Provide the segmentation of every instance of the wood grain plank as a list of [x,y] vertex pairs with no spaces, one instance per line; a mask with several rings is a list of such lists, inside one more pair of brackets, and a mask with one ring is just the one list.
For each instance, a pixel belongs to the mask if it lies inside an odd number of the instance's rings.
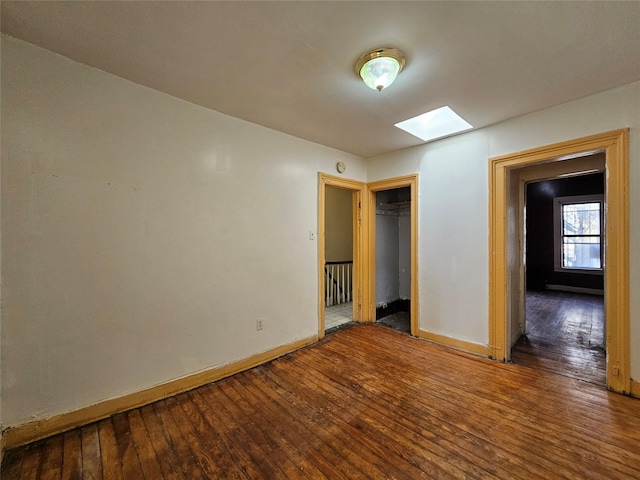
[[[393,442],[385,442],[385,436],[376,428],[386,428],[379,425],[371,425],[370,418],[364,416],[359,406],[341,403],[339,399],[340,395],[333,396],[322,386],[314,381],[305,373],[305,384],[299,384],[300,374],[303,370],[298,368],[295,362],[287,363],[286,368],[278,369],[282,362],[274,362],[273,371],[279,383],[291,389],[291,394],[299,398],[305,403],[318,406],[320,419],[330,425],[330,431],[337,435],[341,443],[350,443],[356,455],[356,466],[372,478],[381,478],[392,476],[403,477],[405,469],[410,472],[413,478],[429,477],[438,478],[451,478],[460,477],[461,473],[447,464],[445,465],[434,462],[429,452],[424,452],[413,460],[417,462],[428,462],[422,465],[424,470],[417,471],[414,464],[403,456],[405,452]],[[363,463],[362,458],[368,458]]]
[[[295,466],[280,449],[277,440],[264,432],[252,416],[251,412],[247,413],[247,406],[235,394],[225,381],[208,387],[215,392],[217,398],[231,417],[236,425],[240,425],[245,434],[245,443],[239,443],[250,452],[253,459],[263,458],[261,473],[264,478],[301,478],[303,472],[298,472]],[[243,419],[251,419],[244,422]]]
[[[345,434],[328,416],[327,406],[316,393],[299,389],[300,383],[298,377],[293,385],[286,377],[276,375],[271,367],[263,372],[266,381],[271,382],[270,389],[283,398],[283,402],[296,418],[303,419],[310,430],[318,436],[319,445],[312,443],[315,448],[326,450],[327,446],[341,455],[342,459],[336,464],[347,478],[358,478],[358,475],[364,475],[370,478],[379,478],[383,477],[383,471],[378,468],[375,460],[370,462],[363,468],[361,460],[367,456],[366,447],[354,441],[349,442],[349,448],[345,448]],[[308,433],[307,438],[311,438]]]
[[526,335],[519,340],[512,352],[512,361],[518,364],[546,370],[565,376],[600,385],[606,385],[606,359],[604,335],[604,300],[602,296],[556,291],[528,291],[526,297]]
[[319,424],[315,420],[318,410],[304,410],[296,399],[284,392],[277,383],[273,383],[262,368],[258,368],[237,376],[237,380],[246,388],[252,387],[254,400],[261,403],[266,412],[267,418],[272,418],[272,428],[278,430],[280,435],[287,436],[288,441],[298,446],[302,454],[314,460],[325,477],[333,479],[353,478],[359,470],[351,463],[345,462],[345,456],[340,445],[336,444],[334,435],[325,435],[325,430],[318,428]]
[[140,409],[136,409],[127,414],[132,439],[144,478],[149,480],[162,478],[162,472],[160,464],[153,446],[153,442],[148,433],[141,414]]
[[5,453],[0,471],[0,478],[4,477],[5,479],[21,479],[21,473],[22,463],[26,450],[26,446],[25,448],[10,450],[9,452]]
[[64,480],[80,480],[82,478],[82,457],[81,434],[80,429],[76,429],[63,434],[63,463],[61,479]]
[[[522,417],[529,420],[529,424],[524,428],[517,422],[510,422],[509,425],[513,428],[521,428],[522,435],[530,437],[537,427],[538,429],[538,439],[540,443],[535,450],[527,453],[532,461],[546,464],[547,468],[552,468],[556,471],[568,470],[567,475],[572,475],[571,470],[577,469],[581,472],[589,471],[589,464],[582,459],[583,448],[587,447],[591,438],[590,432],[586,432],[587,443],[571,453],[581,460],[579,465],[573,465],[569,462],[558,464],[551,464],[545,455],[545,446],[555,431],[553,424],[547,421],[550,413],[546,413],[534,419],[530,418],[535,414],[537,403],[526,404],[535,401],[525,397],[514,399],[518,395],[509,387],[509,394],[501,401],[507,401],[511,404],[508,408],[524,407],[526,414]],[[510,411],[498,403],[491,400],[493,393],[487,390],[480,395],[473,396],[474,402],[468,401],[462,401],[466,408],[474,408],[479,400],[481,405],[478,421],[482,422],[486,417],[486,412],[496,411],[501,415],[494,421],[501,422]],[[628,473],[632,473],[636,467],[636,460],[634,454],[615,448],[611,448],[606,444],[601,443],[591,447],[594,454],[603,448],[608,452],[609,459],[613,460],[612,467],[622,458],[626,462],[631,462],[632,466],[628,470],[623,464],[619,467]],[[464,390],[456,388],[455,383],[443,388],[447,378],[443,377],[435,384],[437,388],[433,390],[441,393],[437,403],[441,405],[445,405],[464,395],[471,389],[466,385]],[[556,444],[560,445],[571,444],[575,437],[575,432],[563,434],[563,439]],[[598,461],[591,466],[596,469],[600,467],[597,464],[608,460],[606,455],[604,459],[601,454]],[[556,458],[559,452],[562,456],[565,451],[559,451],[551,452],[549,458]],[[524,446],[534,445],[530,439]],[[405,387],[411,389],[411,380]],[[522,454],[526,453],[525,449],[519,448]],[[496,387],[497,383],[493,383],[492,388]],[[538,428],[541,423],[545,428]],[[435,371],[432,376],[439,375]],[[399,368],[398,372],[404,370]]]
[[59,435],[50,438],[45,441],[43,445],[41,473],[38,478],[42,480],[60,480],[62,473],[63,451],[63,437]]
[[163,430],[173,458],[177,467],[179,468],[185,478],[191,480],[206,478],[200,466],[197,462],[192,461],[192,452],[187,440],[184,437],[169,408],[169,402],[173,400],[171,398],[155,403],[153,407],[163,426]]
[[[392,412],[392,405],[382,402],[381,397],[371,396],[370,401],[366,401],[367,392],[356,376],[342,377],[339,369],[334,368],[331,377],[317,376],[313,384],[314,389],[322,389],[332,400],[333,408],[338,408],[337,412],[349,408],[356,410],[360,419],[371,427],[372,431],[363,431],[366,435],[375,437],[374,432],[379,432],[383,435],[376,440],[386,450],[396,456],[394,463],[398,464],[400,458],[432,476],[441,468],[449,478],[484,477],[488,472],[475,463],[451,455],[448,450],[438,445],[431,427],[426,433],[422,431],[416,432],[406,428]],[[299,367],[289,367],[294,371],[299,368],[298,372],[306,371],[307,364]],[[313,359],[311,363],[322,363],[322,358]],[[405,471],[409,468],[404,466]]]
[[92,424],[81,428],[82,462],[82,469],[83,479],[90,480],[103,480],[101,452],[97,424]]
[[[331,333],[315,345],[235,376],[28,446],[6,452],[2,469],[3,479],[60,478],[66,480],[103,478],[188,480],[217,478],[234,479],[413,479],[490,478],[494,479],[575,478],[640,479],[640,401],[612,393],[599,386],[550,371],[516,364],[503,364],[438,346],[379,325],[358,325]],[[569,328],[586,342],[594,321],[586,313]]]
[[[211,439],[206,431],[201,431],[200,436],[191,423],[182,406],[190,402],[189,396],[183,395],[179,396],[179,397],[167,400],[168,407],[175,420],[175,424],[180,428],[182,434],[190,449],[193,460],[198,464],[204,474],[204,478],[230,478],[235,472],[228,463],[224,464],[213,457],[208,445]],[[220,466],[225,466],[227,469],[221,469]]]
[[[497,411],[499,416],[494,419],[495,422],[502,422],[507,412],[500,404],[496,404],[490,399],[490,395],[488,392],[486,397],[475,395],[476,402],[480,401],[482,407],[479,411],[479,418],[486,419],[487,417],[486,412]],[[440,386],[439,390],[444,394],[439,400],[439,404],[444,404],[445,401],[455,402],[460,396],[464,396],[469,389],[468,384],[464,390],[460,389],[456,390],[455,385],[450,386],[446,388],[442,388],[443,382],[436,382]],[[571,475],[571,469],[587,469],[588,463],[585,466],[582,460],[580,465],[571,465],[570,461],[563,464],[556,463],[553,467],[557,470],[568,469],[567,475]],[[536,452],[549,443],[549,436],[554,432],[550,429],[553,424],[549,424],[546,428],[540,430],[540,445]],[[535,428],[537,424],[546,421],[544,416],[528,425]],[[536,458],[534,454],[532,461],[548,463],[547,458]],[[523,429],[521,434],[528,435],[531,433],[531,429]],[[566,436],[563,442],[558,442],[561,446],[565,441],[571,442],[571,436]],[[518,428],[518,423],[509,423],[511,428]],[[523,398],[518,400],[520,404],[527,402],[527,398]],[[467,408],[474,408],[469,402],[464,402]],[[615,449],[611,451],[612,458],[616,459]],[[529,406],[533,409],[538,405],[533,403]],[[530,442],[536,441],[535,437],[531,437]],[[601,457],[597,463],[604,461]],[[619,451],[616,458],[621,456]],[[521,449],[522,453],[527,452]],[[510,393],[509,397],[514,397]],[[485,413],[484,417],[480,414]],[[551,464],[546,466],[550,468]],[[601,449],[602,445],[597,448]],[[533,415],[529,412],[528,415]],[[593,468],[598,468],[597,465]]]
[[41,441],[29,446],[25,450],[22,462],[20,474],[20,478],[27,480],[38,479],[41,471],[43,442]]
[[[397,396],[397,391],[392,383],[383,380],[379,386],[363,385],[356,396],[352,397],[352,402],[361,402],[372,407],[370,411],[372,416],[378,416],[390,424],[397,423],[399,429],[405,429],[411,440],[422,451],[427,451],[442,461],[450,461],[451,451],[455,451],[460,457],[465,458],[472,464],[499,478],[512,478],[520,472],[524,475],[526,471],[509,456],[503,456],[500,450],[496,451],[478,439],[469,432],[450,420],[444,421],[431,413],[428,404],[424,408],[415,405],[415,401],[403,402],[402,398]],[[459,464],[462,469],[468,470],[464,464]],[[322,383],[325,379],[319,378],[318,381]]]
[[187,394],[179,402],[185,416],[183,421],[188,421],[191,425],[194,434],[199,438],[203,454],[209,458],[213,468],[219,478],[232,479],[246,479],[247,477],[238,464],[233,459],[226,447],[225,441],[217,431],[209,426],[206,420],[196,404],[192,396]]
[[[353,412],[357,412],[357,426],[359,430],[365,427],[365,423],[372,424],[374,430],[379,429],[392,437],[388,445],[384,443],[385,437],[377,438],[377,434],[372,432],[365,434],[354,432],[348,433],[355,438],[365,437],[364,442],[373,440],[374,444],[366,447],[375,451],[380,441],[383,445],[382,449],[376,452],[378,457],[385,462],[379,465],[382,474],[389,474],[388,463],[401,464],[409,459],[402,457],[407,452],[397,449],[397,444],[404,444],[404,449],[412,450],[413,444],[407,444],[406,440],[396,436],[396,433],[385,425],[386,419],[381,423],[377,423],[380,412],[371,413],[367,408],[358,404],[361,392],[357,383],[353,381],[349,381],[342,383],[334,376],[340,369],[338,364],[343,362],[336,361],[329,377],[322,379],[318,378],[314,380],[307,366],[299,368],[294,365],[288,365],[285,370],[276,372],[279,376],[281,383],[285,377],[290,385],[295,385],[296,380],[305,371],[305,388],[312,395],[322,392],[322,396],[328,400],[325,406],[325,414],[329,414],[332,421],[347,423],[346,427],[340,423],[340,429],[348,431],[353,416]],[[432,460],[435,456],[433,451],[426,451],[425,458],[415,457],[410,460],[420,463],[420,468],[426,469],[429,474],[436,474],[440,470],[451,477],[460,476],[462,472],[448,462],[441,465],[437,461],[429,465],[421,462]],[[309,363],[318,366],[322,359]],[[300,387],[294,387],[297,394],[303,391]],[[328,380],[330,385],[323,385]]]
[[150,405],[140,408],[140,413],[148,433],[150,441],[153,447],[160,464],[163,474],[163,478],[173,480],[186,480],[176,463],[175,455],[164,433],[164,428],[153,407]]
[[145,478],[143,474],[135,447],[127,414],[118,414],[111,418],[112,423],[117,445],[119,462],[122,467],[122,474],[125,479],[132,479]]
[[191,399],[200,412],[207,426],[213,431],[227,451],[231,462],[235,464],[246,477],[251,479],[264,478],[266,472],[272,472],[273,468],[268,462],[260,457],[255,458],[251,456],[250,449],[243,447],[250,441],[250,437],[236,424],[228,410],[217,400],[216,392],[206,387],[188,393]]
[[101,421],[97,425],[100,444],[100,455],[102,466],[103,480],[122,480],[124,479],[120,461],[118,444],[115,437],[115,433],[113,427],[112,419],[111,418]]
[[[273,411],[268,408],[268,400],[259,397],[258,393],[252,385],[240,382],[238,377],[242,376],[232,378],[229,382],[225,382],[231,389],[234,396],[240,403],[241,409],[243,405],[263,432],[278,444],[278,449],[293,466],[294,472],[301,472],[304,477],[321,479],[327,477],[314,461],[308,449],[300,451],[299,439],[291,435],[292,431],[286,418],[280,416],[274,419],[271,415]],[[286,422],[286,428],[282,428],[282,423]]]

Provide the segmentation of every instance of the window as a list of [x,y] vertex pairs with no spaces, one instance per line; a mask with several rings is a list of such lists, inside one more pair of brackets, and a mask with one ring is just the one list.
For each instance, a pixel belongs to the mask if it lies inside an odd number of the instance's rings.
[[576,270],[602,272],[604,263],[603,258],[604,249],[603,245],[603,204],[604,200],[602,195],[587,195],[589,196],[559,197],[554,198],[554,217],[555,229],[554,233],[555,251],[555,270],[565,271]]

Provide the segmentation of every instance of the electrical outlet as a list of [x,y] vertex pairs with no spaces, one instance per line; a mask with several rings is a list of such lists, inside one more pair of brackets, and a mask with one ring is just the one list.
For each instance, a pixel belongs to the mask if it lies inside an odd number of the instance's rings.
[[257,319],[256,322],[256,329],[257,331],[262,330],[264,326],[263,321],[263,319]]

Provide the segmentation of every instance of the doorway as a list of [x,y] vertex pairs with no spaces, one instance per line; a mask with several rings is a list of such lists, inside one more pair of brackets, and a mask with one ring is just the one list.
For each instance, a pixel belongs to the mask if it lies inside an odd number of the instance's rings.
[[563,175],[547,178],[549,174],[558,173],[558,166],[550,170],[548,166],[526,167],[518,175],[529,180],[524,182],[524,228],[519,229],[524,233],[524,263],[525,307],[522,323],[511,327],[515,334],[521,335],[512,347],[512,361],[600,385],[605,385],[606,356],[605,351],[604,278],[605,272],[604,213],[606,209],[604,186],[605,157],[603,152],[563,162]]
[[410,251],[409,255],[410,285],[410,315],[411,335],[418,336],[418,314],[417,229],[418,207],[417,203],[418,175],[414,174],[365,184],[361,182],[332,176],[319,172],[318,202],[319,206],[318,227],[318,279],[319,289],[318,308],[319,328],[318,335],[319,339],[324,338],[326,330],[325,325],[325,318],[327,286],[325,275],[326,251],[325,243],[326,231],[326,194],[328,188],[339,188],[352,193],[353,242],[353,260],[352,313],[354,322],[375,322],[376,318],[375,298],[376,286],[376,192],[408,187],[410,195],[409,221]]
[[[368,193],[368,216],[367,227],[369,243],[368,268],[369,274],[369,299],[368,318],[372,321],[376,321],[377,313],[381,315],[389,304],[385,299],[395,297],[409,297],[404,299],[400,298],[399,308],[408,308],[409,324],[408,332],[413,336],[419,336],[418,314],[417,229],[418,208],[417,201],[418,174],[369,183],[367,187]],[[389,218],[383,223],[402,225],[401,229],[397,228],[383,229],[377,220],[379,212],[382,218],[386,218],[382,211],[394,211],[398,214],[395,219]],[[391,255],[383,254],[385,245],[395,235],[397,244]],[[397,289],[384,284],[390,276],[395,276],[397,280]],[[388,266],[377,265],[388,260],[393,266],[389,270]],[[396,326],[402,325],[402,318],[397,318],[398,322]],[[387,319],[391,322],[395,319]],[[401,327],[406,330],[406,326]]]
[[490,292],[489,311],[490,357],[506,361],[511,360],[511,347],[524,328],[525,298],[523,227],[522,217],[524,197],[523,192],[525,183],[535,178],[536,169],[546,169],[546,178],[562,175],[572,163],[580,162],[582,171],[589,170],[583,164],[596,153],[603,152],[605,164],[606,216],[605,238],[607,250],[604,306],[607,325],[606,346],[607,355],[606,370],[606,382],[609,389],[622,393],[629,393],[631,388],[629,350],[629,296],[628,283],[629,269],[628,248],[629,244],[628,193],[628,130],[618,130],[496,158],[490,160]]
[[[349,321],[361,322],[366,319],[363,313],[363,307],[368,301],[368,290],[362,287],[366,266],[366,247],[362,219],[367,207],[364,202],[365,192],[365,183],[319,173],[318,260],[319,285],[318,312],[319,324],[318,337],[322,339],[327,331]],[[327,318],[327,308],[333,308],[332,317]],[[331,216],[328,225],[330,230],[328,239],[327,224],[327,215]],[[327,251],[327,240],[329,240],[329,248]],[[345,232],[349,227],[352,232]]]
[[353,194],[351,190],[329,186],[325,188],[325,236],[324,240],[325,248],[324,279],[325,293],[324,297],[325,311],[324,323],[326,332],[346,325],[353,321],[353,233],[354,215]]
[[376,191],[376,239],[375,246],[376,268],[375,274],[376,280],[376,323],[410,334],[411,330],[410,315],[411,291],[410,259],[411,247],[410,237],[411,229],[410,217],[411,207],[411,191],[409,186],[395,189]]

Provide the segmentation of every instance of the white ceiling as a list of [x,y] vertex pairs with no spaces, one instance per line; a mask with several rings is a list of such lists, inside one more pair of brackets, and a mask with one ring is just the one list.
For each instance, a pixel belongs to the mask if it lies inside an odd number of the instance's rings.
[[[640,80],[640,2],[506,2],[298,1],[111,2],[1,1],[2,32],[140,84],[233,116],[363,157],[368,157],[422,143],[419,139],[394,127],[395,123],[448,104],[476,128]],[[377,47],[395,47],[406,53],[407,65],[394,84],[380,93],[366,88],[353,69],[358,56]]]

